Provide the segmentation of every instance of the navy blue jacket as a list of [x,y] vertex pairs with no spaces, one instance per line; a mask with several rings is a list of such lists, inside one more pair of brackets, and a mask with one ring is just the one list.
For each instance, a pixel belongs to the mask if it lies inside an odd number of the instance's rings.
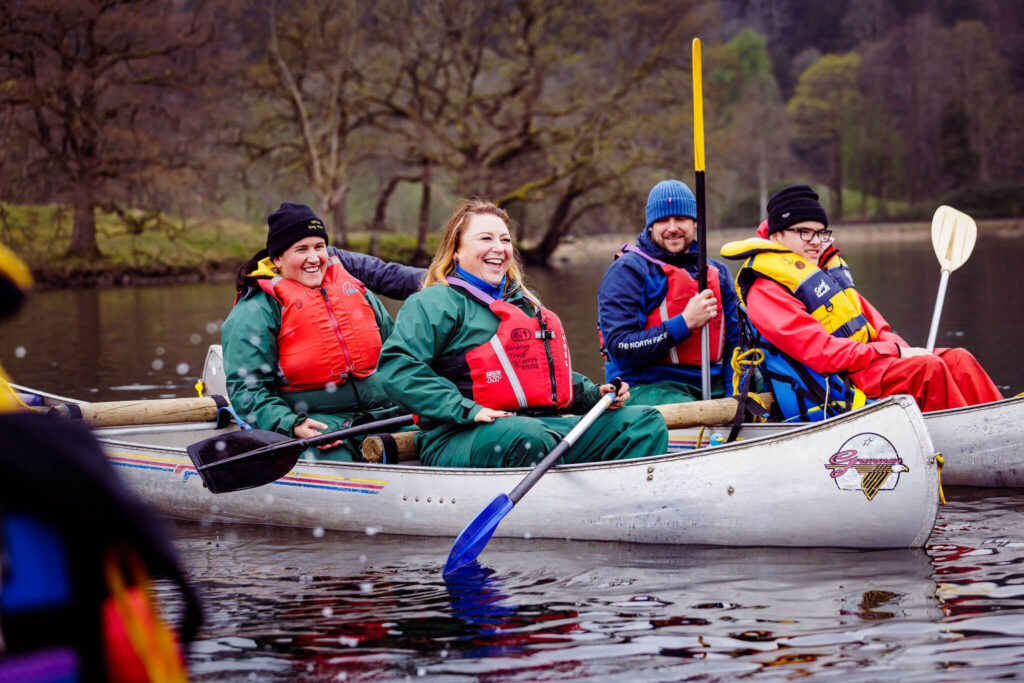
[[370,255],[342,250],[330,245],[328,249],[329,254],[338,256],[344,268],[373,292],[394,299],[403,300],[420,289],[422,278],[427,270],[392,262],[387,262]]
[[[660,305],[667,292],[668,280],[661,268],[635,253],[626,252],[606,270],[598,293],[599,325],[607,355],[605,369],[607,382],[617,376],[631,384],[647,384],[670,380],[687,383],[699,389],[701,385],[701,366],[675,366],[658,364],[668,351],[692,335],[680,314],[663,324],[646,329],[648,315]],[[711,380],[724,377],[727,395],[731,393],[732,372],[730,362],[733,350],[739,344],[739,331],[736,314],[738,301],[728,267],[719,260],[708,259],[708,264],[718,268],[723,301],[718,303],[724,312],[724,342],[723,363],[711,365]],[[655,244],[647,227],[638,237],[636,245],[650,256],[674,266],[683,267],[696,281],[697,277],[697,245],[695,241],[683,254],[671,254]]]

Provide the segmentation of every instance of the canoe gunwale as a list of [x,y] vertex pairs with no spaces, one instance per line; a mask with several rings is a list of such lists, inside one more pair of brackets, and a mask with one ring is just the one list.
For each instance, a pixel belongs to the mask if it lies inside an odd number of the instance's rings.
[[[486,476],[527,475],[533,468],[528,466],[504,468],[458,468],[429,466],[418,464],[393,464],[303,459],[298,463],[305,467],[322,468],[326,470],[356,468],[367,471],[398,472],[429,472],[433,475],[459,476],[463,475]],[[889,405],[896,404],[906,409],[917,408],[909,396],[892,396],[874,403],[860,410],[854,415],[844,415],[829,421],[802,424],[779,434],[768,434],[736,442],[711,447],[717,453],[727,453],[747,449],[750,445],[766,439],[772,439],[777,442],[799,439],[805,435],[834,429],[836,425],[885,410]],[[671,452],[644,457],[609,461],[556,465],[548,473],[565,473],[588,472],[639,467],[653,467],[678,461],[707,457],[707,447],[695,450]],[[122,428],[101,428],[93,431],[101,443],[124,448],[137,447],[180,455],[187,454],[186,446],[169,446],[112,438],[104,430],[116,430]],[[156,425],[152,431],[137,432],[158,434],[182,431],[182,424],[212,425],[214,423],[183,423],[176,425]],[[927,461],[934,464],[936,455],[932,447]],[[926,432],[920,432],[922,442],[930,440]],[[220,430],[210,430],[212,435]]]

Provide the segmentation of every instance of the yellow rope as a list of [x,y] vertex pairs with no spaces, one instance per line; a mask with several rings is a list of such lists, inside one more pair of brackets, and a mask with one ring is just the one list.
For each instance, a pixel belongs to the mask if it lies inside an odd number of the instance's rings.
[[[764,351],[756,347],[743,351],[738,347],[734,349],[731,364],[733,372],[733,396],[738,396],[740,389],[739,385],[747,366],[756,366],[763,363],[765,358]],[[754,422],[765,422],[765,418],[760,416],[769,412],[769,408],[757,393],[750,393],[748,388],[748,400],[751,400],[761,407],[761,414],[754,418]]]
[[753,348],[743,351],[739,347],[735,347],[731,361],[731,365],[733,372],[733,395],[739,394],[739,384],[742,377],[747,366],[755,366],[761,364],[764,360],[764,352],[758,348]]
[[205,386],[203,380],[199,379],[194,386],[197,392],[199,397],[204,397],[204,392]]
[[936,454],[938,488],[940,503],[944,505],[946,504],[941,478],[941,474],[944,464],[944,457],[940,454]]

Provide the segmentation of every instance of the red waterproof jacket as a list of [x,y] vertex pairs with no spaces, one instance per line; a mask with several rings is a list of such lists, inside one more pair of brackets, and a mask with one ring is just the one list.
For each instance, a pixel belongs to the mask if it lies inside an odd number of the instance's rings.
[[[798,360],[817,372],[824,374],[848,371],[851,381],[869,396],[878,396],[882,377],[892,361],[900,357],[898,346],[909,346],[900,336],[892,332],[889,324],[875,308],[862,296],[857,294],[864,316],[877,333],[879,340],[865,343],[829,334],[819,321],[808,313],[801,302],[781,285],[760,277],[751,284],[747,297],[746,311],[751,322],[767,339],[784,353]],[[831,247],[824,250],[819,260],[819,265],[825,263],[837,250]],[[767,238],[767,220],[758,228],[758,236]]]

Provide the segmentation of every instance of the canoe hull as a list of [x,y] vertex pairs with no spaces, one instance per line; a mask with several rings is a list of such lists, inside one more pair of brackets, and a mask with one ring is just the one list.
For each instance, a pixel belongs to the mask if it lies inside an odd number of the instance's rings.
[[[549,471],[500,524],[495,536],[577,539],[665,544],[701,544],[735,546],[810,546],[876,548],[921,547],[929,536],[937,510],[937,470],[932,443],[916,405],[908,397],[897,397],[829,423],[796,428],[774,438],[657,457],[559,467]],[[454,536],[499,493],[511,491],[529,470],[523,469],[494,470],[430,468],[421,466],[302,461],[282,480],[260,488],[215,495],[206,491],[183,447],[204,437],[204,433],[117,436],[115,431],[96,430],[107,455],[130,486],[167,516],[192,520],[279,525],[372,533]]]
[[[1024,487],[1024,396],[992,403],[934,412],[924,414],[924,421],[937,452],[943,455],[944,465],[940,476],[944,486],[1007,487]],[[699,437],[703,446],[713,439],[728,437],[730,426],[717,426],[703,429],[695,428],[674,430],[670,431],[670,450],[693,449]],[[761,424],[744,424],[739,437],[745,440],[781,434],[792,428],[792,424],[765,423]]]

